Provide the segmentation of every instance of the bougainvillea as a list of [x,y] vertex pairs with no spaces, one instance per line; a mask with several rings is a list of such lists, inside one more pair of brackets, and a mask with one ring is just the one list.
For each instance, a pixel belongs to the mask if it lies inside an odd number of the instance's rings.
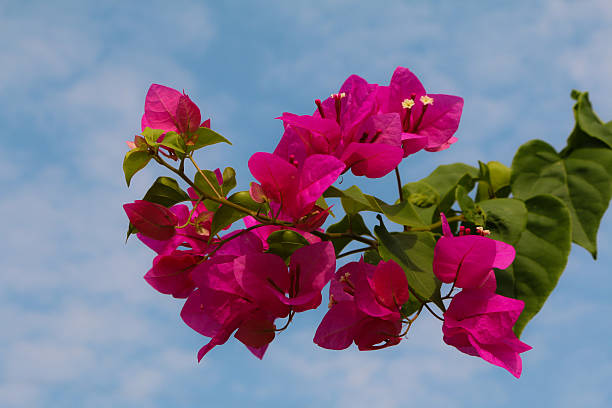
[[[277,334],[288,328],[297,314],[327,304],[328,309],[313,336],[316,345],[337,351],[355,344],[359,350],[374,350],[399,345],[424,310],[442,322],[442,341],[467,354],[479,357],[519,377],[523,368],[520,354],[532,348],[518,339],[527,323],[539,311],[565,268],[572,240],[596,256],[596,232],[612,194],[612,124],[605,124],[594,114],[586,93],[573,92],[576,124],[563,151],[557,152],[543,141],[530,141],[519,148],[510,169],[499,162],[478,163],[478,167],[460,163],[440,166],[422,180],[402,184],[399,165],[419,151],[436,152],[453,146],[464,102],[459,96],[427,93],[418,78],[407,68],[397,67],[388,86],[373,84],[354,74],[330,98],[314,100],[313,114],[299,115],[285,112],[281,115],[284,131],[274,153],[256,152],[247,163],[252,176],[248,190],[231,193],[237,185],[235,169],[201,169],[194,157],[196,150],[229,141],[212,129],[210,119],[202,122],[200,108],[183,92],[153,84],[146,95],[140,134],[130,141],[123,167],[128,187],[133,176],[152,160],[179,178],[160,176],[141,199],[123,206],[130,222],[128,236],[134,234],[157,254],[144,278],[158,292],[185,300],[180,316],[187,325],[208,339],[197,355],[199,360],[215,347],[224,344],[232,335],[260,359]],[[394,171],[399,199],[391,204],[364,192],[356,185],[343,190],[333,186],[349,169],[354,175],[378,179]],[[379,221],[371,230],[360,213],[374,212]],[[340,218],[342,208],[344,216],[324,229],[330,217]],[[323,303],[323,290],[329,285],[329,298]],[[340,199],[333,211],[327,201]],[[356,260],[343,263],[349,255]]]

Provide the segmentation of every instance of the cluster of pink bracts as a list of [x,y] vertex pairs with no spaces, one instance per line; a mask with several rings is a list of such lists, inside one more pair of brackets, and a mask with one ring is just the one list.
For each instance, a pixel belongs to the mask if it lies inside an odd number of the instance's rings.
[[[145,200],[124,205],[129,220],[139,230],[138,237],[158,254],[145,278],[158,292],[187,299],[180,315],[189,327],[212,339],[198,352],[198,360],[214,347],[225,343],[232,334],[260,359],[279,330],[275,320],[286,318],[285,328],[296,313],[317,308],[322,302],[322,290],[330,282],[329,310],[316,331],[314,342],[325,349],[345,349],[354,342],[360,350],[372,350],[399,344],[404,326],[413,322],[400,311],[411,295],[404,270],[392,260],[374,265],[361,261],[348,263],[336,271],[336,259],[333,245],[312,233],[324,223],[328,212],[314,204],[340,175],[350,169],[355,175],[376,178],[388,174],[407,156],[420,150],[437,151],[447,148],[457,140],[453,136],[459,123],[464,100],[456,96],[428,94],[414,74],[402,67],[396,69],[389,86],[370,84],[355,74],[347,79],[338,93],[323,101],[315,100],[315,114],[302,116],[286,113],[281,116],[286,131],[274,153],[255,153],[249,161],[249,169],[259,184],[251,183],[250,193],[254,201],[268,203],[274,218],[290,222],[310,243],[294,251],[286,263],[279,255],[268,252],[267,236],[283,227],[272,225],[236,230],[218,238],[208,239],[214,213],[206,208],[192,188],[188,190],[194,208],[181,204],[168,208]],[[531,348],[516,338],[512,328],[523,308],[523,302],[495,294],[496,284],[493,268],[505,269],[513,262],[514,247],[481,235],[453,236],[445,217],[441,214],[444,234],[435,247],[433,271],[440,280],[462,290],[453,297],[444,316],[444,341],[465,353],[478,356],[519,376],[521,371],[520,353]],[[142,126],[185,134],[193,133],[201,126],[210,127],[210,121],[202,123],[199,109],[186,95],[167,87],[153,85],[147,94]],[[259,225],[254,217],[245,217],[246,228]],[[143,139],[138,137],[129,146],[134,149]],[[224,181],[217,171],[219,185]]]

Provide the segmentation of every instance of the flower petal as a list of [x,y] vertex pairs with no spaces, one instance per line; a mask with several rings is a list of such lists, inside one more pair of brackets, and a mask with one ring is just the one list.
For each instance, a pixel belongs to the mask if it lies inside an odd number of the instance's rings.
[[155,258],[153,262],[153,267],[145,274],[144,279],[155,289],[161,293],[166,294],[170,294],[177,298],[185,298],[195,289],[195,284],[190,276],[191,272],[197,264],[198,258],[189,254],[183,254],[179,252],[171,255],[160,255]]
[[179,133],[195,133],[200,126],[201,116],[200,111],[196,104],[192,102],[188,95],[182,94],[178,100],[176,112],[176,122]]
[[289,208],[289,212],[297,218],[307,214],[311,210],[315,203],[322,195],[339,177],[345,167],[344,163],[333,156],[317,154],[307,157],[304,163],[299,169],[299,179],[298,192],[295,198],[295,209]]
[[145,113],[148,126],[154,129],[162,129],[166,131],[177,131],[177,125],[176,114],[179,101],[182,95],[179,91],[162,85],[152,84],[148,91],[145,100]]
[[392,260],[386,262],[382,261],[378,264],[371,280],[373,290],[378,300],[386,307],[391,310],[395,311],[409,299],[409,289],[407,279],[405,273],[401,267]]
[[130,221],[139,232],[151,238],[162,241],[169,239],[176,234],[175,227],[177,224],[177,217],[168,209],[161,205],[142,200],[137,200],[133,203],[125,204],[123,207]]
[[252,155],[248,163],[249,168],[252,174],[261,184],[267,196],[278,202],[284,203],[288,200],[292,200],[295,196],[295,192],[298,182],[298,169],[280,157],[269,153],[260,152]]
[[313,340],[316,344],[323,348],[335,350],[340,350],[345,349],[350,346],[353,341],[355,330],[355,326],[358,320],[358,316],[357,311],[353,302],[340,302],[332,307],[327,313],[318,327]]
[[290,260],[290,282],[294,282],[294,288],[290,288],[290,293],[294,290],[293,298],[287,303],[293,305],[296,312],[300,312],[318,307],[321,302],[321,292],[324,286],[331,280],[334,275],[336,263],[334,248],[332,242],[321,242],[300,248],[293,253]]
[[401,161],[403,157],[403,150],[401,147],[374,143],[351,143],[343,152],[341,159],[352,171],[357,176],[365,176],[369,178],[377,178],[382,177],[392,171]]
[[287,267],[282,258],[274,254],[255,254],[253,253],[238,257],[234,261],[234,274],[237,281],[241,287],[255,302],[260,307],[276,317],[283,317],[287,315],[289,311],[289,307],[280,299],[284,299],[289,287],[289,277]]

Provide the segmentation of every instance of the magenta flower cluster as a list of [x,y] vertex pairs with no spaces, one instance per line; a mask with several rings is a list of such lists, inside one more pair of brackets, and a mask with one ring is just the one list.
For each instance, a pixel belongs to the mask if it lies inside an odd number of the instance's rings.
[[[329,284],[329,309],[316,331],[313,341],[320,347],[337,350],[344,349],[355,343],[359,350],[374,350],[399,344],[407,330],[422,310],[423,303],[414,318],[405,314],[403,306],[409,302],[424,302],[414,296],[402,267],[392,260],[371,264],[362,259],[337,268],[333,243],[322,238],[320,229],[330,212],[316,203],[323,194],[347,170],[358,176],[379,178],[393,171],[404,158],[421,150],[433,152],[448,148],[454,142],[463,106],[462,98],[450,95],[428,94],[415,75],[406,68],[399,67],[395,71],[388,86],[370,84],[357,75],[350,76],[336,93],[324,100],[316,99],[313,115],[282,114],[284,133],[274,153],[257,152],[251,156],[248,166],[256,182],[251,183],[249,194],[252,201],[264,204],[269,218],[279,222],[266,224],[252,215],[243,218],[245,226],[220,235],[211,232],[216,210],[193,188],[188,189],[191,205],[179,204],[169,207],[143,200],[124,205],[124,209],[140,240],[157,253],[145,279],[156,291],[186,300],[180,315],[187,325],[210,340],[197,352],[199,360],[214,347],[225,343],[232,335],[260,359],[277,333],[285,329],[297,313],[317,308],[323,301],[322,290]],[[494,268],[505,269],[513,262],[515,253],[513,246],[488,238],[484,233],[453,236],[445,217],[441,213],[443,234],[435,246],[433,272],[440,281],[462,290],[453,296],[443,317],[443,340],[461,351],[502,367],[519,377],[521,372],[520,354],[531,348],[516,338],[512,328],[523,308],[523,302],[497,295]],[[200,127],[210,128],[210,119],[203,123],[199,109],[186,94],[160,85],[152,85],[146,97],[142,127],[162,130],[158,143],[171,132],[181,135],[188,145]],[[269,236],[281,230],[298,231],[308,242],[285,257],[270,250]],[[146,141],[138,135],[128,146],[136,150]],[[162,153],[174,161],[178,153],[166,146]],[[214,183],[222,187],[225,178],[216,170]]]

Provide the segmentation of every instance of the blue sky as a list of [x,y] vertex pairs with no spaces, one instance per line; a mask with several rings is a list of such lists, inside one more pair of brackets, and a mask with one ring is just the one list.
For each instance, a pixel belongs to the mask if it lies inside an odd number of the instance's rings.
[[[303,2],[134,2],[0,1],[0,135],[0,206],[5,234],[0,260],[0,407],[111,406],[115,407],[238,406],[353,407],[418,405],[472,407],[509,406],[606,407],[612,404],[611,302],[607,285],[612,256],[612,217],[605,215],[599,235],[600,259],[593,263],[586,251],[575,247],[565,274],[543,310],[525,330],[522,340],[535,347],[524,355],[524,376],[518,381],[505,371],[444,345],[439,323],[430,317],[418,321],[410,338],[393,348],[374,353],[334,352],[315,348],[311,339],[324,310],[303,313],[291,328],[276,339],[261,362],[234,340],[214,350],[198,366],[195,353],[207,339],[190,330],[179,318],[181,302],[156,293],[142,278],[154,255],[136,240],[124,244],[126,218],[120,205],[140,197],[160,171],[152,167],[138,174],[128,191],[120,168],[127,141],[138,131],[146,90],[152,82],[186,90],[215,128],[235,143],[233,147],[218,146],[200,155],[199,162],[206,168],[235,166],[242,189],[251,181],[245,164],[252,151],[272,151],[281,134],[281,124],[273,119],[283,112],[311,113],[314,99],[333,93],[347,76],[355,72],[372,82],[386,84],[398,64],[414,70],[429,91],[464,96],[465,107],[455,146],[442,153],[417,155],[401,165],[404,181],[425,177],[436,165],[458,161],[499,160],[509,165],[516,148],[529,139],[540,138],[560,148],[572,126],[570,89],[590,90],[595,108],[606,121],[612,119],[612,7],[608,1],[447,2],[436,5],[420,1],[357,2],[330,0]],[[392,198],[392,179],[367,187]]]

